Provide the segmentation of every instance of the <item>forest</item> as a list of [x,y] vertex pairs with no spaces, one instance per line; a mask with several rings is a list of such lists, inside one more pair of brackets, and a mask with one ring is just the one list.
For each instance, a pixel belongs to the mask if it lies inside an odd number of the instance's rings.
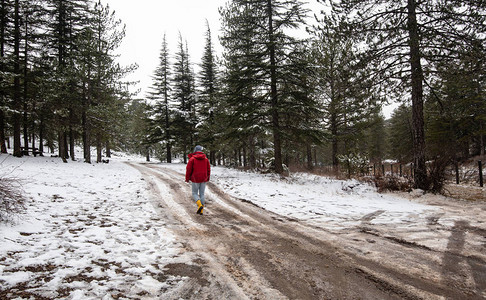
[[[2,154],[11,146],[15,157],[32,154],[29,150],[54,153],[66,162],[76,159],[74,148],[81,145],[85,162],[91,163],[91,147],[97,148],[96,162],[101,162],[103,155],[109,157],[111,149],[158,157],[162,162],[184,161],[197,143],[203,145],[212,164],[271,171],[284,175],[290,170],[316,170],[325,168],[334,171],[360,172],[386,160],[410,166],[414,187],[426,190],[439,190],[447,167],[484,155],[486,127],[485,73],[486,2],[482,1],[409,0],[405,1],[331,0],[321,1],[322,13],[316,14],[306,9],[304,0],[228,0],[220,10],[221,32],[216,38],[208,23],[205,29],[206,44],[201,62],[190,61],[188,42],[180,35],[175,53],[170,53],[166,36],[161,37],[159,64],[154,67],[152,88],[142,100],[129,92],[130,82],[124,79],[137,65],[121,66],[117,61],[116,50],[125,35],[123,21],[99,1],[77,0],[1,0],[0,5],[0,142]],[[381,108],[390,103],[400,103],[389,119],[385,119]],[[217,37],[223,48],[223,53],[216,53],[213,46]],[[310,38],[302,38],[294,32],[305,29]]]

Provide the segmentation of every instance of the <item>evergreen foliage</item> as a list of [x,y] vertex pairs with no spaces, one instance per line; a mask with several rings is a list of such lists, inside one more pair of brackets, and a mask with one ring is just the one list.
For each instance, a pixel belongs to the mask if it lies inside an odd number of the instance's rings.
[[207,23],[206,40],[201,65],[201,69],[199,77],[199,86],[200,88],[197,107],[199,121],[198,130],[200,132],[197,143],[206,145],[206,149],[209,150],[209,158],[212,165],[216,164],[216,153],[218,149],[218,133],[222,128],[219,121],[221,119],[219,85],[219,78],[217,62],[217,58],[214,50],[211,32],[208,21]]
[[411,107],[404,104],[402,104],[394,111],[389,122],[388,130],[389,144],[389,157],[394,159],[402,163],[406,163],[412,161],[413,156],[412,149],[413,140],[412,123],[412,114]]
[[114,50],[119,46],[124,36],[124,30],[121,23],[107,7],[98,2],[79,0],[32,0],[2,1],[0,34],[1,40],[1,69],[0,132],[2,152],[6,152],[5,139],[6,133],[14,137],[14,156],[21,156],[30,153],[21,150],[21,135],[23,135],[22,147],[37,148],[36,141],[40,142],[38,148],[42,154],[46,144],[52,152],[56,143],[60,157],[66,162],[70,156],[73,160],[75,143],[82,137],[85,161],[90,162],[90,146],[95,145],[99,148],[97,161],[101,161],[101,147],[108,147],[118,134],[116,125],[108,126],[116,121],[125,109],[124,105],[127,99],[126,86],[121,80],[135,66],[121,67],[115,61]]
[[410,93],[412,105],[412,119],[415,186],[426,190],[428,182],[427,178],[424,124],[424,85],[431,81],[432,76],[436,62],[441,61],[453,62],[459,58],[466,48],[479,43],[484,49],[485,17],[484,13],[485,5],[482,1],[385,1],[381,2],[356,0],[336,1],[330,1],[335,16],[344,20],[343,34],[355,36],[364,43],[361,48],[363,62],[373,67],[372,79],[374,84],[381,84],[391,96],[394,92],[398,98],[401,91]]
[[[137,66],[124,67],[117,64],[115,52],[125,35],[125,28],[110,10],[99,1],[71,0],[1,0],[0,5],[0,152],[7,153],[6,137],[13,137],[13,155],[29,155],[21,147],[57,149],[62,160],[74,159],[75,144],[83,144],[85,162],[91,162],[91,147],[97,147],[97,162],[101,161],[103,148],[108,156],[112,147],[158,157],[170,163],[177,157],[184,161],[197,143],[204,146],[212,164],[222,164],[256,169],[263,168],[282,174],[294,167],[314,168],[319,165],[331,165],[336,172],[341,165],[349,174],[366,172],[366,163],[379,163],[387,158],[414,166],[415,187],[437,190],[442,187],[444,170],[448,164],[484,154],[486,129],[485,69],[486,7],[485,1],[406,1],[336,0],[322,1],[332,9],[316,18],[316,25],[308,30],[309,38],[297,38],[295,33],[303,27],[308,14],[303,1],[277,0],[229,0],[221,9],[221,57],[214,50],[214,35],[208,23],[202,33],[206,41],[201,61],[193,64],[189,54],[189,44],[180,33],[176,52],[170,54],[165,34],[162,41],[158,65],[154,66],[153,84],[145,99],[133,99],[123,78]],[[381,111],[382,104],[393,101],[401,103],[389,120],[385,120]]]
[[[327,130],[328,138],[331,144],[331,159],[335,171],[339,164],[338,155],[348,155],[360,151],[367,156],[369,151],[376,153],[381,151],[377,149],[368,149],[369,143],[365,142],[367,128],[377,121],[376,116],[382,104],[369,79],[370,72],[360,64],[356,51],[357,41],[350,36],[342,36],[340,29],[340,24],[325,17],[319,21],[319,25],[312,28],[315,38],[313,44],[313,61],[316,71],[316,88],[315,92],[322,106],[323,114],[323,126]],[[377,147],[379,143],[375,141]]]
[[[250,153],[255,153],[256,138],[260,133],[272,135],[272,163],[277,173],[283,173],[282,149],[285,137],[285,131],[283,119],[291,105],[287,106],[291,93],[285,89],[292,79],[291,74],[295,75],[302,82],[298,75],[306,71],[303,67],[298,68],[302,61],[296,58],[298,52],[296,46],[302,42],[296,39],[287,33],[287,29],[294,29],[304,24],[306,12],[301,1],[278,1],[268,0],[252,1],[240,0],[229,2],[221,11],[223,26],[222,44],[225,48],[224,60],[227,65],[226,85],[227,91],[227,104],[235,103],[231,111],[244,110],[246,113],[238,113],[236,118],[241,118],[242,127],[232,126],[234,135],[239,135],[243,133],[239,144],[246,143],[249,138]],[[305,96],[294,100],[305,102]],[[301,115],[295,111],[294,117]],[[290,134],[293,139],[297,136]],[[300,125],[297,121],[296,128]]]
[[196,110],[195,76],[190,62],[187,44],[183,43],[182,35],[179,35],[178,50],[176,54],[175,63],[173,73],[173,108],[172,106],[174,117],[173,122],[171,127],[174,134],[178,137],[175,144],[183,155],[184,163],[188,162],[185,154],[189,152],[197,139],[196,134],[197,117]]
[[168,43],[167,45],[166,35],[164,35],[160,55],[159,54],[160,64],[156,69],[153,76],[153,84],[148,98],[153,102],[156,102],[152,105],[154,106],[152,130],[150,139],[152,144],[161,143],[162,141],[165,145],[166,162],[170,163],[172,160],[172,146],[174,143],[174,139],[171,132],[172,116],[170,105],[172,87],[171,89],[171,67],[169,58]]

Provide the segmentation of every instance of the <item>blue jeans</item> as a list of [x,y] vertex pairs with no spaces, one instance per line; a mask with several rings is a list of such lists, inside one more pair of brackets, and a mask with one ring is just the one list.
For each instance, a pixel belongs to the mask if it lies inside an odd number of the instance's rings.
[[205,200],[204,195],[206,184],[206,182],[200,183],[194,183],[193,181],[192,186],[192,193],[194,200],[195,201],[200,200],[202,205],[205,205]]

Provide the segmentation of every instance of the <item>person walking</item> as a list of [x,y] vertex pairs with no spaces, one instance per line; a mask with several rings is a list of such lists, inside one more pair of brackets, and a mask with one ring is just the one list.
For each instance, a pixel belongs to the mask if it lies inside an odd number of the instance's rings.
[[187,163],[185,181],[187,182],[192,181],[192,193],[194,200],[198,206],[197,213],[198,214],[202,215],[205,203],[205,196],[204,196],[206,185],[210,178],[210,163],[207,157],[203,152],[203,146],[197,145],[194,150],[194,153],[188,155],[190,161]]

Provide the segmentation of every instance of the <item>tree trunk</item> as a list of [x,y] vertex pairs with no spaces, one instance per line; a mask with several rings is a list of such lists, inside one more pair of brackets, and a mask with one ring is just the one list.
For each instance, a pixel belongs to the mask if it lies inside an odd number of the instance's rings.
[[485,155],[485,148],[484,131],[484,121],[482,120],[480,120],[480,151],[480,155],[483,156]]
[[37,154],[35,153],[36,149],[35,151],[36,147],[35,137],[34,128],[34,124],[32,124],[32,137],[31,135],[32,141],[32,147],[34,158]]
[[[23,111],[22,123],[23,131],[23,137],[24,143],[23,143],[26,150],[29,146],[29,142],[28,127],[28,122],[27,105],[25,97],[24,96]],[[22,154],[24,155],[29,155],[27,151]]]
[[39,148],[40,156],[43,156],[43,152],[44,152],[43,148],[44,144],[44,119],[41,111],[41,114],[39,126]]
[[47,141],[47,145],[51,154],[54,154],[54,144],[52,139],[50,137]]
[[63,134],[63,138],[64,148],[63,146],[64,151],[63,154],[65,159],[68,159],[69,157],[68,141],[67,132],[64,132]]
[[308,170],[312,170],[314,167],[312,157],[312,147],[310,142],[308,142],[306,146],[307,154],[307,168]]
[[111,158],[111,149],[109,139],[108,141],[107,139],[105,148],[106,150],[106,156],[107,158]]
[[281,140],[279,119],[278,104],[277,81],[276,67],[275,40],[275,35],[273,27],[273,13],[272,0],[268,0],[267,3],[269,44],[268,45],[270,64],[270,82],[271,104],[272,127],[274,147],[274,158],[275,172],[279,174],[283,173],[282,159],[281,148]]
[[70,127],[69,134],[69,154],[70,156],[72,161],[75,161],[75,134],[73,129],[71,125]]
[[336,109],[335,109],[333,104],[335,100],[336,99],[331,99],[332,102],[330,123],[331,130],[332,148],[331,157],[332,155],[332,165],[333,171],[336,175],[337,173],[339,164],[337,156],[338,156],[338,133],[337,116]]
[[66,135],[64,132],[60,132],[58,133],[59,145],[59,155],[64,163],[67,163],[66,148],[67,144],[66,143]]
[[[74,110],[72,106],[73,105],[70,105],[69,112],[69,157],[70,155],[72,161],[75,161],[75,138],[76,138],[74,129],[72,128],[76,125],[73,124],[76,124]],[[70,94],[72,95],[75,93],[74,88],[74,83],[71,82],[69,85],[70,89]]]
[[[29,124],[28,119],[28,77],[28,38],[27,34],[28,30],[28,21],[24,19],[25,25],[25,33],[24,52],[23,81],[23,124],[24,146],[27,151],[29,145],[29,139],[28,128]],[[28,155],[28,151],[23,154]],[[34,146],[31,147],[34,148]]]
[[21,118],[20,111],[21,107],[20,76],[20,27],[19,4],[19,0],[15,0],[14,35],[14,93],[13,106],[14,110],[13,115],[13,123],[14,145],[14,150],[13,155],[16,157],[21,157],[22,153],[20,148],[21,146]]
[[[169,106],[167,88],[164,89],[165,109],[165,129],[166,137],[165,135],[166,141],[166,159],[167,163],[171,163],[172,159],[171,160],[172,156],[171,149],[172,145],[170,139],[170,131]],[[168,78],[165,78],[166,82],[167,82]]]
[[[336,103],[337,101],[335,82],[333,76],[331,76],[330,81],[330,88],[331,96],[329,108],[330,114],[330,127],[332,143],[331,144],[331,155],[333,172],[337,175],[338,169],[338,161],[337,157],[338,153],[338,119]],[[331,75],[335,72],[331,69]]]
[[414,181],[415,187],[425,190],[428,190],[427,179],[427,173],[425,161],[425,142],[424,127],[423,104],[423,72],[420,59],[421,59],[418,28],[416,14],[416,0],[408,0],[408,27],[409,37],[410,59],[411,68],[412,100],[412,120],[414,167]]
[[3,110],[0,109],[0,153],[2,153],[6,154],[7,152],[7,150],[5,142],[6,137],[5,134],[5,127],[4,114]]
[[97,163],[101,163],[102,161],[102,143],[101,138],[99,134],[97,134],[96,139],[97,157]]
[[[4,65],[3,61],[5,54],[5,42],[6,16],[6,7],[5,0],[2,0],[0,10],[1,15],[0,18],[0,82],[4,81],[3,75],[4,73]],[[5,134],[5,115],[3,109],[4,108],[0,108],[0,153],[7,153],[7,150],[5,142],[6,137]],[[5,99],[4,91],[3,87],[0,91],[0,106],[3,106]]]
[[243,147],[243,165],[246,169],[248,166],[247,152],[247,148],[245,147]]
[[[88,110],[91,104],[91,100],[90,85],[89,83],[83,83],[83,101],[81,118],[82,126],[83,153],[84,162],[91,164],[91,131],[90,120],[88,116]],[[88,68],[88,77],[91,72]]]
[[62,134],[59,130],[58,135],[58,156],[62,158],[63,157],[62,152],[63,154],[63,146],[64,144],[62,140]]
[[167,142],[166,149],[166,159],[167,163],[171,163],[172,154],[171,151],[171,146],[169,142]]
[[183,153],[183,158],[184,164],[187,164],[187,154],[186,156],[187,151],[187,147],[184,145],[183,151],[184,155]]
[[72,125],[70,125],[69,134],[69,153],[72,161],[75,161],[75,135],[74,131],[72,127]]
[[[31,128],[32,146],[33,150],[35,150],[36,146],[36,136],[35,132],[36,130],[35,121],[33,117],[31,119]],[[34,114],[36,109],[35,102],[31,103],[33,104],[32,110],[32,114]],[[34,156],[36,156],[35,152],[34,151]]]
[[255,139],[254,137],[250,137],[249,142],[249,163],[250,169],[256,169],[257,165],[256,150],[256,146]]
[[331,125],[332,145],[332,164],[334,172],[337,172],[339,162],[338,161],[337,154],[338,156],[338,143],[337,130],[337,126],[335,125]]
[[216,157],[215,153],[216,154],[214,150],[210,150],[209,155],[210,164],[212,165],[216,165]]
[[82,114],[82,128],[83,152],[84,162],[87,163],[91,164],[91,160],[90,145],[91,141],[90,140],[90,129],[89,122],[87,117],[86,108],[84,108]]

